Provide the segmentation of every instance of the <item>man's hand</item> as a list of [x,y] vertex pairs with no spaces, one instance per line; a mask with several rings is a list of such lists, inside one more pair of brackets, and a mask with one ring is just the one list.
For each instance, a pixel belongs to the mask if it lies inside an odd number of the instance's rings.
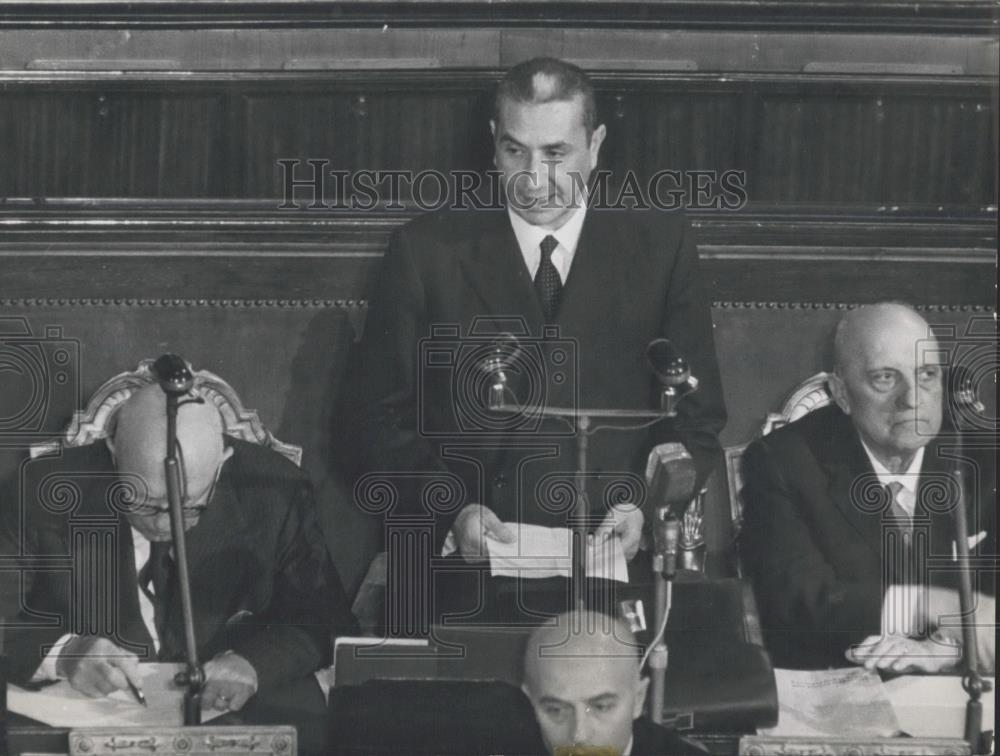
[[619,537],[626,560],[631,561],[638,552],[641,540],[644,521],[644,515],[638,507],[632,504],[618,504],[611,509],[600,526],[599,531]]
[[74,689],[91,697],[103,697],[117,690],[127,690],[130,682],[138,687],[140,683],[137,656],[120,648],[107,638],[89,635],[73,637],[62,649],[56,663],[57,674],[66,679]]
[[221,710],[238,711],[245,705],[248,699],[256,693],[258,685],[257,673],[248,660],[235,652],[228,651],[216,656],[204,665],[206,681],[202,694],[202,707]]
[[[996,603],[994,598],[977,592],[972,595],[975,603],[974,613],[970,620],[974,624],[975,631],[978,665],[980,673],[991,675],[995,672],[996,618]],[[963,643],[963,632],[960,620],[961,610],[959,595],[955,590],[932,586],[926,589],[926,609],[929,622],[937,628],[937,633],[959,643]]]
[[468,504],[457,514],[452,529],[456,539],[458,550],[467,562],[476,562],[488,558],[485,539],[489,537],[504,543],[512,543],[515,539],[514,533],[510,527],[502,522],[492,510],[480,504]]
[[922,640],[907,637],[903,635],[889,635],[885,636],[870,636],[861,643],[848,649],[845,655],[848,661],[868,668],[897,673],[919,672],[935,674],[951,669],[961,660],[961,647],[943,639],[930,638]]

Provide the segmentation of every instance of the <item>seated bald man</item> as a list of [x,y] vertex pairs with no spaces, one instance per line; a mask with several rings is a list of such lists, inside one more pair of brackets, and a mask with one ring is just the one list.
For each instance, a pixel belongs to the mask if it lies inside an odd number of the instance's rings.
[[532,703],[547,753],[559,756],[633,756],[708,753],[702,746],[656,724],[642,716],[650,679],[641,675],[640,664],[642,650],[625,621],[594,612],[571,612],[559,616],[555,624],[538,627],[529,638],[525,652],[523,690]]
[[[97,697],[140,683],[138,662],[184,660],[184,629],[173,555],[163,466],[166,418],[164,393],[154,384],[136,391],[119,410],[108,443],[95,443],[31,462],[22,477],[20,502],[5,502],[8,532],[37,566],[42,558],[57,564],[71,557],[73,566],[55,570],[25,567],[26,587],[18,617],[7,629],[6,643],[12,682],[63,678],[81,692]],[[353,632],[355,624],[317,522],[312,486],[303,471],[272,450],[225,436],[220,416],[212,403],[187,401],[178,410],[177,437],[184,478],[182,492],[191,589],[199,656],[207,676],[202,706],[238,711],[257,691],[266,692],[308,676],[331,661],[331,634]]]
[[[956,463],[953,436],[943,409],[946,398],[942,352],[927,322],[913,309],[897,303],[881,303],[852,310],[839,322],[834,341],[835,369],[829,385],[835,402],[752,443],[744,455],[744,556],[757,596],[766,644],[776,666],[818,668],[856,663],[893,672],[940,672],[952,670],[961,657],[960,636],[945,617],[957,611],[953,554],[955,536],[954,509],[958,500],[949,478]],[[967,500],[970,553],[980,566],[976,582],[982,606],[991,606],[995,588],[995,444],[966,444],[960,463],[971,491],[979,495]],[[983,645],[981,660],[992,666],[992,650]]]

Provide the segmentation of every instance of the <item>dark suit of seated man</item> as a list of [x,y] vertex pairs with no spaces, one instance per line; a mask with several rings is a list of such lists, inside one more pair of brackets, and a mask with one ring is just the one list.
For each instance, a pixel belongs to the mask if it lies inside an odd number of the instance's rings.
[[[816,411],[752,443],[744,456],[745,494],[744,558],[756,591],[767,645],[777,666],[817,668],[854,662],[891,671],[944,671],[954,666],[960,655],[955,628],[937,619],[958,608],[953,589],[954,509],[957,499],[950,475],[955,465],[953,434],[942,432],[943,376],[939,346],[922,316],[901,304],[876,304],[849,312],[838,326],[835,341],[835,370],[830,386],[836,404]],[[972,556],[994,567],[980,572],[981,603],[992,605],[996,548],[993,450],[966,445],[961,464],[980,505],[967,513]],[[992,649],[984,649],[983,660],[992,660]]]
[[[184,629],[173,555],[163,463],[166,419],[164,394],[155,384],[136,391],[120,409],[109,442],[71,449],[30,463],[22,480],[20,501],[5,502],[7,538],[21,545],[27,587],[15,620],[8,623],[6,650],[10,657],[12,682],[61,677],[82,692],[97,697],[139,683],[138,662],[184,660]],[[273,450],[223,436],[220,413],[209,403],[187,402],[179,407],[177,435],[184,476],[182,501],[198,652],[207,676],[202,706],[237,711],[253,696],[306,677],[331,661],[331,633],[354,632],[354,622],[317,522],[312,486],[304,473]],[[72,559],[70,569],[41,569],[42,561],[58,562]]]
[[525,650],[523,690],[533,706],[544,744],[544,752],[558,756],[584,755],[599,756],[661,756],[708,753],[702,746],[654,723],[642,715],[650,679],[642,676],[639,662],[642,648],[625,622],[598,612],[568,612],[558,616],[554,624],[542,625],[531,634]]

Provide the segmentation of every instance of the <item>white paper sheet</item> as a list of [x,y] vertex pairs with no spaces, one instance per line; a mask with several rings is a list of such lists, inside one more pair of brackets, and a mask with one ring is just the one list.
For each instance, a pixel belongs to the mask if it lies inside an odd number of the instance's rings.
[[816,736],[887,737],[897,733],[901,728],[887,693],[878,674],[861,667],[854,668],[810,671],[774,669],[779,705],[779,718],[777,727],[759,730],[760,734],[780,736]]
[[[885,681],[884,686],[899,720],[901,730],[914,737],[939,737],[960,738],[964,736],[965,709],[967,697],[961,685],[961,677],[954,675],[906,675]],[[996,679],[992,678],[994,691],[982,693],[983,712],[982,731],[993,730],[995,717],[995,689]]]
[[[184,667],[180,664],[139,664],[142,687],[148,706],[141,705],[129,691],[118,691],[104,698],[91,698],[75,690],[65,680],[36,691],[28,691],[13,685],[8,685],[8,707],[11,711],[55,727],[112,726],[178,726],[183,724],[182,708],[184,691],[173,684],[173,676]],[[202,709],[202,720],[204,724],[226,712],[215,709]]]
[[[509,544],[486,538],[492,575],[528,578],[569,577],[571,572],[572,554],[572,531],[565,528],[550,528],[528,524],[506,523],[515,533],[515,541]],[[627,565],[619,537],[599,531],[588,540],[586,571],[588,577],[628,582]]]

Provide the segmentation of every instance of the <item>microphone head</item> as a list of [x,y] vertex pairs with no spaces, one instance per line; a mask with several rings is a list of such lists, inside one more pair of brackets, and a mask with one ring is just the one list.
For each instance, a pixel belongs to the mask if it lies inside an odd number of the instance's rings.
[[691,376],[689,367],[686,361],[667,338],[657,338],[648,345],[646,355],[650,365],[660,383],[665,386],[678,386],[687,383]]
[[681,442],[667,442],[656,446],[651,450],[647,459],[646,476],[649,498],[657,509],[663,508],[674,516],[681,516],[694,497],[697,478],[697,473],[693,459]]
[[483,371],[491,373],[508,369],[516,360],[520,351],[520,346],[517,337],[510,333],[506,332],[497,335],[486,356],[482,359],[480,366]]
[[950,368],[948,376],[949,392],[953,406],[960,411],[970,409],[977,413],[983,413],[986,408],[977,395],[975,381],[972,373],[969,368],[964,365],[955,365]]
[[191,390],[194,381],[194,377],[185,360],[177,354],[167,353],[162,355],[153,363],[152,371],[162,390],[168,394],[184,394]]

